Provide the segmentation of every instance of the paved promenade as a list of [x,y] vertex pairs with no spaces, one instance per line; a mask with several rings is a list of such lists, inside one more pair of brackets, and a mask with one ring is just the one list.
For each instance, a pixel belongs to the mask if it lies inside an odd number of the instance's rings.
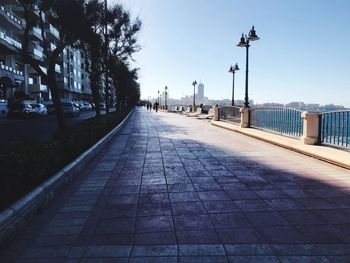
[[209,122],[169,113],[154,113],[141,109],[136,111],[124,129],[78,177],[13,241],[0,247],[0,262],[192,262],[350,262],[350,171],[278,147],[243,135],[212,126]]

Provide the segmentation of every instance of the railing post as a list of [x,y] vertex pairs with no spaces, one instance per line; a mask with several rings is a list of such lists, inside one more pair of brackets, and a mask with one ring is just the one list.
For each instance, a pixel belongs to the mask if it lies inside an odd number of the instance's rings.
[[322,144],[322,118],[323,118],[322,114],[319,114],[318,123],[318,139],[317,144],[320,145]]
[[249,107],[242,107],[240,110],[241,115],[241,119],[240,126],[242,128],[249,128],[250,125],[249,120],[249,116],[250,112],[249,111]]
[[218,106],[218,105],[217,103],[214,107],[214,118],[213,116],[214,121],[219,121],[220,119],[220,110]]
[[307,112],[305,111],[301,113],[301,116],[303,120],[303,134],[301,138],[301,141],[305,144],[311,145],[315,145],[319,143],[320,141],[320,131],[319,124],[320,126],[319,118],[319,114],[317,113]]

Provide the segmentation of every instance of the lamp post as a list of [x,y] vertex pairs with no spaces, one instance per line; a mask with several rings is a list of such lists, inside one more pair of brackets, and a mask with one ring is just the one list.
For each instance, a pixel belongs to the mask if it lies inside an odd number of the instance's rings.
[[167,92],[168,88],[169,87],[165,86],[165,110],[169,109],[168,108],[167,103],[167,94],[168,96]]
[[197,84],[196,79],[195,82],[194,80],[192,84],[194,88],[193,99],[193,107],[192,111],[195,112],[195,87]]
[[159,98],[159,105],[161,108],[161,99],[162,95],[160,95]]
[[248,69],[249,57],[249,53],[250,41],[255,41],[260,39],[256,34],[256,32],[254,26],[251,27],[253,28],[249,31],[248,36],[242,33],[242,36],[239,43],[236,45],[239,47],[246,47],[246,67],[245,86],[245,98],[244,107],[250,108],[249,107],[248,87]]
[[234,106],[234,84],[235,72],[239,70],[240,70],[237,63],[233,66],[231,65],[229,70],[228,72],[232,73],[233,77],[232,88],[232,100],[231,105]]
[[158,98],[157,102],[159,103],[160,99],[159,101],[159,95],[160,91],[158,89]]

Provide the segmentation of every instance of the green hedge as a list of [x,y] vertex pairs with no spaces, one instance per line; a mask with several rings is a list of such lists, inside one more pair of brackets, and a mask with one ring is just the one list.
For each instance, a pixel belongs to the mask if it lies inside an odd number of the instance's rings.
[[99,118],[92,118],[67,129],[64,133],[57,134],[50,140],[44,143],[35,143],[25,142],[0,145],[0,212],[4,209],[61,169],[98,141],[121,122],[131,110],[121,112],[111,112],[108,116],[103,115]]

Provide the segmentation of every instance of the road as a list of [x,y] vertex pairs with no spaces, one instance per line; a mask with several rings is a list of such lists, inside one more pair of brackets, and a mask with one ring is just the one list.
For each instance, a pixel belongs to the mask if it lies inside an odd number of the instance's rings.
[[[27,119],[0,119],[0,144],[5,143],[19,141],[27,141],[42,142],[46,140],[50,139],[57,130],[58,126],[57,121],[55,115],[50,115],[46,117]],[[80,117],[69,118],[65,118],[68,126],[72,126],[96,115],[94,111],[81,112]]]
[[74,180],[40,215],[34,217],[31,224],[13,241],[0,248],[0,262],[6,262],[277,262],[350,262],[350,188],[349,171],[297,153],[236,133],[212,126],[209,122],[170,113],[153,112],[137,109],[123,130],[110,141],[108,145]]

